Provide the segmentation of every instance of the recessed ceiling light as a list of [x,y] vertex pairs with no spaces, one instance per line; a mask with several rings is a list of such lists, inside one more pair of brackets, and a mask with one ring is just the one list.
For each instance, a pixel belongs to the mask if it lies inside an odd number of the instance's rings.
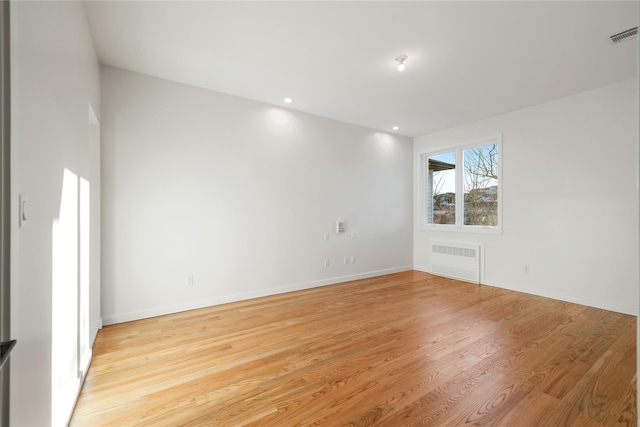
[[398,71],[404,71],[405,67],[405,61],[407,60],[407,56],[405,55],[401,55],[396,58],[397,63],[398,63],[397,67]]
[[393,128],[391,129],[395,130],[399,130],[399,127],[397,126],[393,126]]
[[293,99],[292,101],[292,98],[288,97],[284,99],[284,102],[287,103],[292,103]]

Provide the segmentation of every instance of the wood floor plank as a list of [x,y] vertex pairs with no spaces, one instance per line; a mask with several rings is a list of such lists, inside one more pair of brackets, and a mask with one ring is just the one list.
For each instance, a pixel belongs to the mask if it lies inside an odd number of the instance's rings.
[[94,348],[94,357],[71,422],[71,426],[379,426],[447,425],[518,426],[593,426],[636,425],[636,318],[626,315],[486,286],[475,285],[413,271],[395,274],[109,326],[99,332]]

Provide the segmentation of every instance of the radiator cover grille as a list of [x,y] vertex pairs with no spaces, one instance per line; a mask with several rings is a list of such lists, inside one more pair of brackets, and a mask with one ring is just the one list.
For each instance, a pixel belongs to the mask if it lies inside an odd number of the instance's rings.
[[610,39],[613,44],[616,44],[622,41],[628,40],[638,35],[638,27],[634,27],[625,31],[610,36]]
[[483,245],[479,243],[471,243],[436,241],[431,241],[429,246],[430,270],[432,274],[440,275],[477,283],[481,283],[481,250]]

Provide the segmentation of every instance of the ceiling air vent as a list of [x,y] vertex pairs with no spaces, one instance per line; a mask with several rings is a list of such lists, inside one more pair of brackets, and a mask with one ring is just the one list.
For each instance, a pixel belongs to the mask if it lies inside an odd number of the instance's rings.
[[610,39],[613,44],[616,44],[622,41],[630,39],[638,34],[638,27],[634,27],[625,31],[610,36]]

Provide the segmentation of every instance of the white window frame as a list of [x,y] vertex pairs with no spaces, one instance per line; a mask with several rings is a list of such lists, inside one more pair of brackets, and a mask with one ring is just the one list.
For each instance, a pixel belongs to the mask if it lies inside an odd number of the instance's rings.
[[[502,191],[504,183],[502,168],[503,161],[502,134],[498,134],[469,142],[462,145],[458,145],[436,151],[420,152],[420,207],[418,228],[427,230],[493,234],[502,234],[503,220],[502,210],[503,206]],[[497,204],[498,226],[464,225],[464,161],[463,152],[467,150],[496,143],[498,147],[498,185]],[[455,153],[456,166],[455,171],[455,195],[456,199],[455,224],[428,224],[429,200],[427,196],[427,179],[428,169],[427,162],[430,157],[451,152]]]

